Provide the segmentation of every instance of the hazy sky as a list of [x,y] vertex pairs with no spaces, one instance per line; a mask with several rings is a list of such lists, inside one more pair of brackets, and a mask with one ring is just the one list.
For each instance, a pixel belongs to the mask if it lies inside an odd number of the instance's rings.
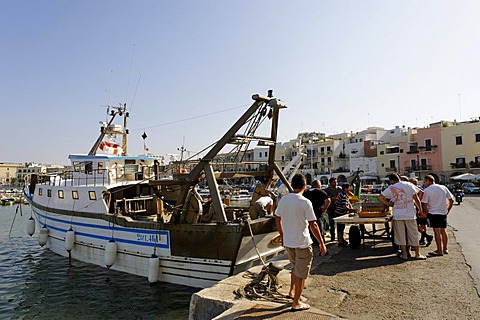
[[68,163],[67,156],[71,153],[87,153],[98,136],[100,120],[105,120],[105,105],[126,102],[131,110],[130,125],[130,153],[143,153],[142,132],[146,130],[149,151],[159,154],[176,153],[185,138],[185,149],[198,151],[218,140],[252,102],[251,95],[255,93],[265,94],[269,88],[290,106],[280,114],[279,140],[286,141],[295,138],[298,132],[317,131],[329,134],[362,130],[369,126],[392,128],[396,126],[421,127],[440,120],[466,120],[480,116],[480,1],[248,1],[156,1],[137,0],[106,1],[2,0],[0,8],[0,162],[17,162]]

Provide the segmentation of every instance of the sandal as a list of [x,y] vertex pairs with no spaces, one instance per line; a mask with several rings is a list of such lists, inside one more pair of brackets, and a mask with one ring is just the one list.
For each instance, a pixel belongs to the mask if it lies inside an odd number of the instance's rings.
[[447,250],[443,252],[444,255],[448,255],[449,254],[448,250]]
[[[301,297],[300,295],[300,302],[304,302],[308,301],[308,298],[307,298],[302,295]],[[286,298],[292,300],[295,298],[289,295],[286,295]]]
[[443,253],[439,253],[434,251],[433,252],[429,252],[428,255],[429,256],[443,256]]
[[294,312],[298,311],[302,311],[307,310],[310,308],[310,305],[306,303],[302,303],[296,307],[291,307],[291,309],[290,310]]
[[421,255],[417,257],[412,258],[415,260],[425,260],[428,258],[426,256],[422,255]]

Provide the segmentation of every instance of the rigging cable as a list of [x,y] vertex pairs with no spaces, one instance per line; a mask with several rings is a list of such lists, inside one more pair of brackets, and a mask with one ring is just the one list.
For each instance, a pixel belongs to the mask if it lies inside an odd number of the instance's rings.
[[133,62],[133,60],[135,49],[135,44],[133,44],[132,55],[129,67],[129,70],[127,80],[126,92],[125,101],[126,102],[128,98],[128,94],[130,79]]
[[212,115],[221,113],[233,110],[235,109],[244,108],[249,105],[241,105],[243,106],[239,106],[226,109],[197,116],[178,120],[164,123],[156,125],[149,126],[141,128],[131,129],[131,131],[135,131],[148,129],[169,125],[174,124],[191,120],[193,120],[206,117]]

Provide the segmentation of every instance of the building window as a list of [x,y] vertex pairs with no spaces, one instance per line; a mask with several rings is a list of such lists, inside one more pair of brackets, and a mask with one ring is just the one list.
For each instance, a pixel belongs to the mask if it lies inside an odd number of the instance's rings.
[[462,145],[462,136],[457,136],[456,139],[456,145]]
[[390,168],[395,168],[395,160],[391,160],[389,161],[390,163]]
[[466,166],[465,158],[463,157],[458,157],[460,158],[456,158],[456,167],[459,168],[465,168]]
[[89,199],[92,200],[96,200],[96,195],[95,191],[89,191]]
[[78,191],[74,190],[73,192],[72,190],[72,198],[76,200],[79,199]]
[[58,198],[60,199],[64,199],[64,191],[62,190],[58,190]]
[[432,140],[430,139],[426,139],[425,142],[425,147],[426,151],[431,151],[432,149]]
[[52,197],[52,190],[51,189],[47,189],[47,195],[48,197]]
[[480,133],[476,133],[478,134],[475,134],[475,142],[480,142]]

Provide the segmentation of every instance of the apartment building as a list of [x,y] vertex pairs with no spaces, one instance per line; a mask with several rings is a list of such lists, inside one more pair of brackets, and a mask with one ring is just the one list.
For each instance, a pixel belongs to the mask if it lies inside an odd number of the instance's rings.
[[16,178],[18,168],[20,168],[24,166],[24,164],[14,163],[0,163],[0,184],[8,184],[12,183],[12,178]]
[[463,173],[467,173],[480,174],[480,122],[478,118],[465,122],[441,122],[441,141],[442,173],[445,177],[449,177]]

